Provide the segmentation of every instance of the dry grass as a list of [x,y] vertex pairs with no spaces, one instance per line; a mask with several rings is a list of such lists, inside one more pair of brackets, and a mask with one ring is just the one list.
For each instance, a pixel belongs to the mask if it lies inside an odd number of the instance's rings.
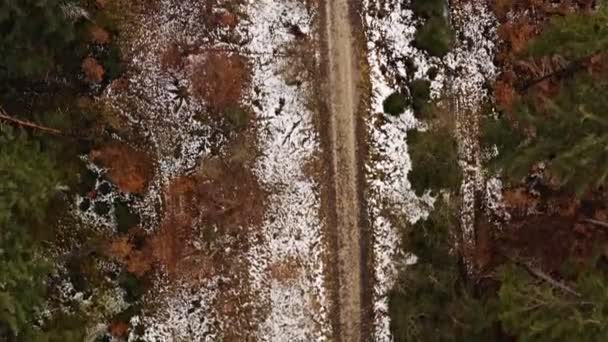
[[272,278],[284,284],[294,280],[299,276],[302,270],[300,264],[301,266],[301,261],[294,257],[290,257],[283,260],[274,263],[269,266],[270,272]]
[[196,61],[192,67],[191,78],[193,94],[213,111],[217,115],[222,115],[229,106],[233,106],[239,103],[244,90],[246,89],[250,79],[249,68],[247,60],[243,57],[236,54],[222,51],[209,51],[204,54],[200,60]]

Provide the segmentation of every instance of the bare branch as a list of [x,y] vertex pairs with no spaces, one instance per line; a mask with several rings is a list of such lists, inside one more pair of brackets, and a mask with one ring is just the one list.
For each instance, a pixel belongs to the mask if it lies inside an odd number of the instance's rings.
[[521,266],[527,270],[530,274],[539,279],[547,283],[553,287],[578,298],[582,295],[567,285],[553,278],[538,268],[534,267],[527,263],[519,260],[509,255],[502,253],[506,258],[513,262],[517,265]]
[[41,131],[50,134],[60,136],[64,136],[63,132],[57,129],[47,127],[36,124],[32,122],[17,119],[11,116],[6,112],[2,106],[0,106],[0,120],[4,121],[17,126],[29,128]]
[[604,228],[608,228],[608,223],[606,222],[593,219],[583,219],[582,221],[584,222],[593,224]]
[[550,276],[539,269],[525,263],[519,263],[526,268],[529,273],[538,278],[548,283],[553,287],[576,297],[581,297],[580,293],[577,292],[573,289],[565,284],[554,279]]

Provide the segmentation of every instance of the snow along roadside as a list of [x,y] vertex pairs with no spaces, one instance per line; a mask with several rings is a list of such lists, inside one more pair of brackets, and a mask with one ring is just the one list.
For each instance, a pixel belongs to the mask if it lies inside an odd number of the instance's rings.
[[[497,22],[486,1],[477,0],[473,1],[453,1],[451,11],[452,23],[456,31],[455,36],[459,38],[454,49],[445,58],[446,65],[452,72],[454,76],[450,79],[448,85],[455,100],[456,119],[457,121],[456,134],[459,145],[459,158],[463,173],[463,182],[461,188],[461,224],[464,244],[473,246],[475,242],[474,230],[475,208],[484,205],[479,200],[491,201],[500,197],[501,186],[496,186],[497,179],[486,180],[482,164],[483,160],[479,140],[479,127],[481,115],[480,111],[485,102],[489,100],[489,94],[485,85],[495,78],[497,72],[494,60]],[[476,193],[487,197],[478,197]]]
[[[424,53],[411,46],[416,28],[416,21],[407,3],[396,1],[364,0],[363,5],[366,30],[369,70],[372,88],[371,115],[367,125],[370,142],[370,160],[367,164],[368,198],[369,213],[373,229],[373,247],[375,270],[374,305],[375,319],[374,341],[392,342],[389,326],[388,303],[387,295],[393,285],[398,269],[411,260],[399,250],[399,235],[393,215],[404,216],[411,223],[425,216],[433,201],[428,195],[418,199],[412,191],[406,175],[411,168],[407,143],[407,130],[419,126],[410,109],[397,118],[378,114],[383,112],[382,101],[394,91],[404,87],[401,80],[422,78],[428,79],[427,73],[432,66],[440,72],[431,82],[432,97],[437,98],[443,89],[451,89],[458,97],[460,111],[458,133],[462,165],[465,174],[462,191],[465,204],[462,219],[467,238],[472,239],[473,209],[475,205],[474,192],[485,187],[490,199],[500,188],[494,180],[484,185],[478,142],[474,139],[478,120],[478,111],[488,95],[484,85],[488,80],[492,80],[496,72],[493,59],[496,23],[491,12],[483,2],[452,1],[451,15],[458,40],[455,49],[441,60]],[[406,58],[414,62],[417,68],[414,75],[407,75]]]
[[[373,337],[375,342],[392,342],[387,295],[393,286],[399,267],[408,261],[399,248],[400,234],[394,218],[399,217],[406,221],[413,222],[426,215],[426,210],[432,203],[432,199],[428,197],[418,198],[411,189],[407,175],[411,167],[407,143],[407,131],[419,125],[409,109],[398,117],[384,115],[382,103],[384,99],[405,85],[399,83],[397,79],[407,79],[407,73],[404,57],[411,58],[418,67],[416,78],[424,77],[431,66],[438,63],[438,59],[432,59],[410,46],[415,32],[415,21],[411,12],[402,1],[363,0],[363,16],[367,41],[367,54],[371,87],[370,115],[366,121],[369,139],[369,159],[366,164],[366,168],[368,211],[372,230],[375,284],[373,290],[374,330]],[[433,93],[437,94],[442,85],[443,75],[439,74],[432,84]]]
[[[331,333],[328,315],[328,299],[324,276],[324,245],[322,241],[322,223],[319,218],[320,204],[318,184],[303,172],[302,167],[319,148],[319,140],[312,123],[312,113],[306,107],[306,88],[311,84],[289,85],[279,72],[291,61],[280,53],[294,37],[288,31],[294,24],[305,34],[311,34],[311,14],[307,12],[303,2],[292,0],[278,2],[269,0],[249,0],[247,9],[251,22],[247,24],[251,40],[246,49],[257,56],[254,63],[252,105],[257,114],[259,147],[263,156],[258,160],[255,171],[261,182],[271,193],[262,233],[252,241],[249,256],[251,266],[250,273],[253,288],[262,298],[263,304],[269,311],[258,333],[258,341],[326,341]],[[271,271],[275,265],[291,264],[296,275],[287,279],[280,279],[273,276]]]

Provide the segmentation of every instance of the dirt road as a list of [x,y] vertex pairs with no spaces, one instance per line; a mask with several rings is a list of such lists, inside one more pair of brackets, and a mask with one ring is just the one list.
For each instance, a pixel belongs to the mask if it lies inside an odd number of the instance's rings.
[[362,325],[363,321],[362,296],[361,226],[358,169],[357,138],[357,82],[358,78],[356,52],[354,48],[348,0],[325,0],[325,23],[327,50],[328,88],[330,92],[329,111],[330,109],[329,129],[335,198],[335,224],[337,243],[336,259],[337,263],[337,294],[336,312],[337,316],[336,339],[345,342],[363,342]]

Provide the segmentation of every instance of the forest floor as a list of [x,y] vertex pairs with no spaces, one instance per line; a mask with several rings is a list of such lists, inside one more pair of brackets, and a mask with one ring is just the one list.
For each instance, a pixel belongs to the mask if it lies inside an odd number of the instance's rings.
[[335,327],[335,336],[342,341],[356,342],[366,340],[362,335],[362,324],[365,320],[363,316],[365,311],[362,307],[362,275],[362,268],[366,266],[361,257],[361,226],[363,222],[360,217],[361,210],[359,185],[357,119],[358,94],[357,89],[358,78],[357,61],[354,46],[348,0],[325,1],[326,16],[323,24],[326,31],[328,81],[330,90],[329,121],[330,125],[329,130],[331,155],[333,174],[335,221],[330,228],[336,230],[337,241],[335,254],[338,262],[337,289],[337,314],[339,327]]

